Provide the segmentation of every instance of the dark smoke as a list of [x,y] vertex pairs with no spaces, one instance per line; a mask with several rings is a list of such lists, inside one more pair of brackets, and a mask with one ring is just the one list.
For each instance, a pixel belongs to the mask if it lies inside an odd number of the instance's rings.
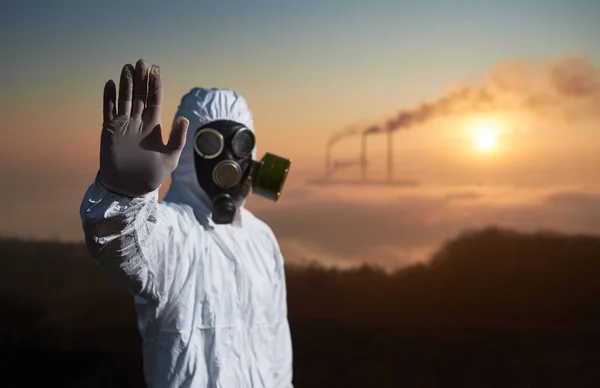
[[425,102],[414,108],[400,111],[396,116],[389,119],[385,123],[372,125],[360,131],[354,131],[332,137],[329,147],[341,138],[362,132],[365,135],[405,129],[433,120],[449,116],[515,110],[520,110],[540,117],[571,121],[600,118],[600,70],[584,57],[567,57],[555,62],[541,65],[535,65],[522,61],[515,61],[503,63],[489,73],[477,84],[459,86],[436,100]]
[[343,139],[357,135],[363,132],[363,129],[367,124],[370,120],[361,119],[363,120],[358,121],[353,124],[348,126],[342,130],[333,134],[330,138],[326,146],[329,147]]
[[361,131],[361,127],[359,127],[355,125],[348,127],[343,130],[333,134],[329,140],[328,144],[328,147],[330,147],[334,144],[347,137],[348,137],[359,134]]

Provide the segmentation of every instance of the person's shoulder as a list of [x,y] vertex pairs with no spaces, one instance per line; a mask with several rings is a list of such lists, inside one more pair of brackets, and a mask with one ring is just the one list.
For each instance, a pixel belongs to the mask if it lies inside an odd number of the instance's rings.
[[246,208],[244,211],[244,222],[248,222],[248,226],[252,231],[260,234],[267,238],[271,239],[275,239],[274,233],[271,227],[265,222],[257,216],[248,210]]
[[281,254],[279,243],[275,234],[271,227],[265,222],[249,211],[245,209],[244,214],[245,227],[253,236],[253,238],[272,253],[272,258],[274,259],[275,267],[280,269],[283,264],[283,258]]

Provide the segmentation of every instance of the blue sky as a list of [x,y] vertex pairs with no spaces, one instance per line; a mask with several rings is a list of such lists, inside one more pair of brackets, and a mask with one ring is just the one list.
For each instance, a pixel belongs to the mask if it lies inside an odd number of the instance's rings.
[[234,86],[248,87],[238,74],[246,70],[248,76],[269,72],[275,79],[296,73],[307,78],[310,85],[332,75],[376,68],[378,73],[392,74],[400,72],[414,73],[414,66],[430,71],[430,88],[437,88],[442,79],[468,76],[509,57],[544,59],[566,51],[586,52],[598,60],[598,48],[600,2],[589,0],[565,1],[401,1],[235,1],[111,1],[6,1],[0,17],[3,71],[2,80],[17,88],[29,83],[37,83],[50,72],[82,78],[91,72],[103,72],[107,66],[146,57],[158,60],[164,66],[177,66],[182,63],[201,72],[219,68]]

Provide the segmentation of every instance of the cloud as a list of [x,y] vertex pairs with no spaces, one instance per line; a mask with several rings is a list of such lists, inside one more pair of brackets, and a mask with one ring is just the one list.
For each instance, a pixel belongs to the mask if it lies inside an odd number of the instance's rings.
[[[303,183],[291,181],[280,201],[275,204],[254,196],[249,202],[249,209],[270,225],[275,232],[287,261],[295,262],[316,260],[326,264],[341,267],[355,266],[365,262],[393,268],[428,259],[443,242],[464,230],[496,225],[525,230],[553,229],[571,233],[600,233],[600,189],[593,187],[576,187],[536,188],[476,186],[441,186],[425,185],[408,188],[378,187],[308,186]],[[7,189],[2,192],[0,210],[3,220],[0,230],[2,234],[81,240],[82,234],[78,211],[81,199],[93,176],[54,176],[41,179],[5,179]]]
[[597,210],[600,214],[600,195],[596,193],[573,191],[560,191],[546,196],[546,203],[567,207],[571,209],[585,209],[586,211]]
[[464,230],[496,225],[523,230],[551,229],[574,233],[600,233],[600,193],[596,191],[571,189],[537,190],[514,189],[454,190],[425,190],[373,200],[368,197],[359,200],[356,192],[346,198],[339,193],[336,197],[314,194],[311,199],[292,201],[275,206],[264,206],[254,212],[271,226],[282,243],[282,249],[290,261],[318,259],[328,264],[342,266],[355,265],[365,262],[374,263],[387,267],[397,267],[428,259],[440,244]]
[[477,199],[481,197],[481,194],[471,191],[466,191],[462,192],[450,193],[445,196],[446,199],[451,201],[454,200],[470,200]]

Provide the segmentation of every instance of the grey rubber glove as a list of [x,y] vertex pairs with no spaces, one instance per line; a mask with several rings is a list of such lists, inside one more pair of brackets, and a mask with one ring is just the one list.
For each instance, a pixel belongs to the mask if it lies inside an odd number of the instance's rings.
[[162,84],[158,66],[153,66],[149,71],[147,62],[141,59],[136,62],[135,70],[131,63],[124,66],[121,73],[119,89],[118,112],[116,102],[116,85],[111,79],[105,84],[103,113],[104,119],[101,138],[99,181],[114,193],[132,197],[141,196],[157,189],[165,179],[177,166],[181,152],[184,147],[189,121],[183,117],[177,120],[172,130],[167,145],[163,143],[161,129]]

